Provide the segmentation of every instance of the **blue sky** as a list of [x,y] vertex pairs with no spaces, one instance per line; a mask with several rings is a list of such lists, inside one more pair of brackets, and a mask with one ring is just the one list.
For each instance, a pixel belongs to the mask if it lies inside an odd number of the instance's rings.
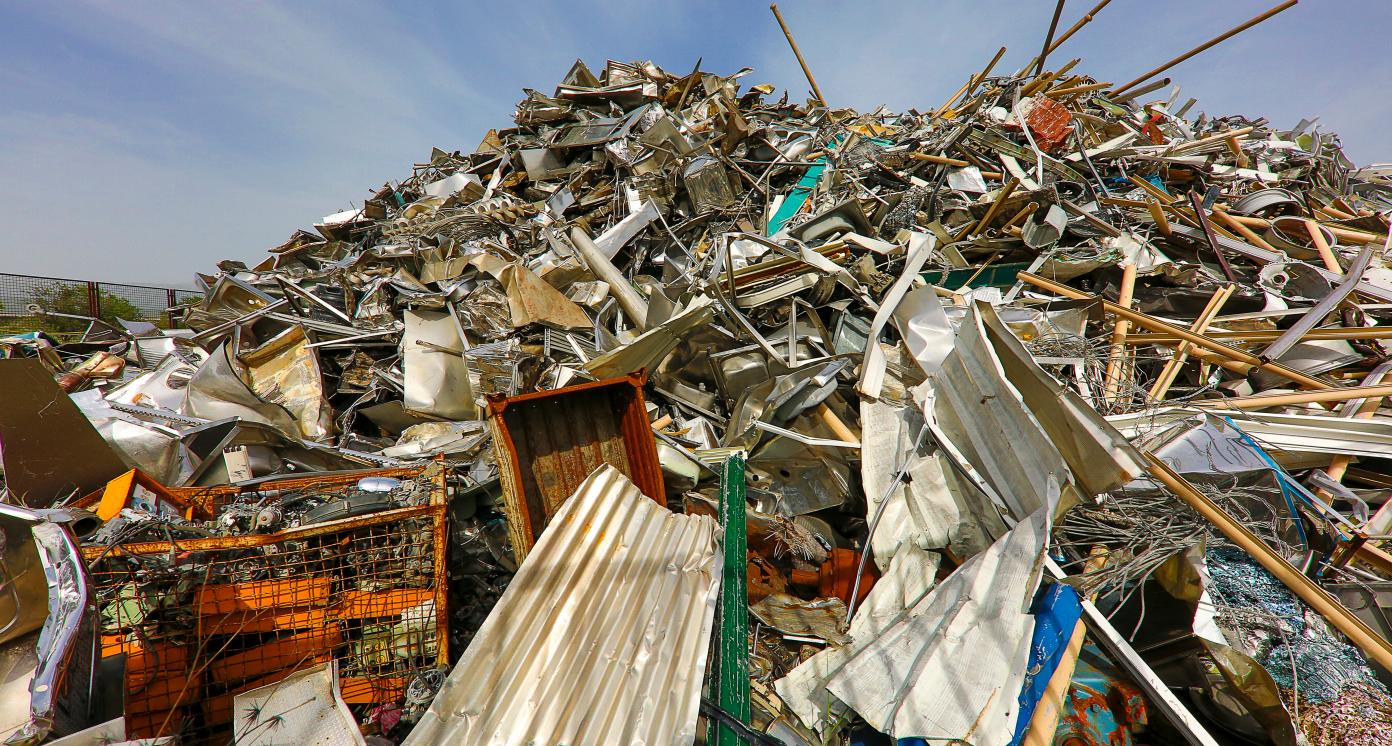
[[[139,0],[0,2],[0,271],[183,285],[224,257],[254,262],[298,227],[356,203],[384,181],[401,179],[435,147],[471,150],[488,128],[507,126],[523,86],[549,91],[577,56],[599,69],[606,58],[648,60],[684,73],[702,56],[704,70],[726,73],[751,65],[747,83],[770,82],[804,96],[805,83],[765,3],[627,1],[478,3],[154,2]],[[1171,74],[1202,111],[1266,116],[1280,127],[1317,115],[1325,129],[1338,132],[1355,162],[1392,161],[1392,105],[1387,94],[1392,68],[1382,35],[1392,24],[1392,4],[1382,0],[1305,0],[1300,5],[1175,69]],[[943,0],[936,2],[786,2],[780,4],[828,98],[837,105],[931,108],[1004,45],[1010,49],[999,69],[1016,69],[1040,48],[1053,7],[1051,0]],[[1055,54],[1058,62],[1081,55],[1079,70],[1120,83],[1275,4],[1275,0],[1116,0]],[[1059,27],[1071,26],[1096,0],[1070,0]]]

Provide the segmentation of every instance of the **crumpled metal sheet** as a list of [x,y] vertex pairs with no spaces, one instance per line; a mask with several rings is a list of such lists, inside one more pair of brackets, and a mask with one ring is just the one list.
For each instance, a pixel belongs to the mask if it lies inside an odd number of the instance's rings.
[[323,377],[316,352],[307,346],[309,342],[303,327],[294,326],[260,346],[239,356],[246,365],[250,389],[263,400],[281,406],[295,417],[298,435],[309,440],[324,441],[335,433],[331,407],[327,400],[323,386]]
[[213,420],[235,417],[270,426],[287,435],[295,436],[299,433],[299,424],[291,414],[282,407],[260,399],[240,377],[229,353],[228,347],[225,342],[211,352],[207,360],[191,377],[186,387],[183,411],[192,416]]
[[779,695],[804,724],[820,732],[847,711],[847,705],[826,689],[827,681],[848,663],[856,653],[872,643],[893,626],[906,610],[916,607],[934,586],[941,555],[909,545],[895,554],[883,576],[876,583],[851,621],[846,635],[852,639],[848,645],[829,648],[809,658],[774,684]]
[[861,649],[827,680],[826,688],[878,730],[894,737],[931,736],[984,744],[1007,743],[1013,735],[1020,691],[1033,622],[1027,610],[1038,583],[1049,522],[1047,512],[1041,510],[1018,525],[984,552],[970,559]]
[[454,420],[477,419],[478,414],[467,366],[463,357],[464,345],[455,319],[447,312],[416,310],[407,310],[404,315],[405,329],[402,339],[405,375],[403,404],[407,411]]
[[440,690],[426,715],[405,740],[403,746],[542,743],[561,744],[691,744],[696,736],[696,719],[719,581],[720,551],[715,539],[715,523],[708,517],[673,515],[646,497],[623,475],[607,465],[595,471],[558,512]]

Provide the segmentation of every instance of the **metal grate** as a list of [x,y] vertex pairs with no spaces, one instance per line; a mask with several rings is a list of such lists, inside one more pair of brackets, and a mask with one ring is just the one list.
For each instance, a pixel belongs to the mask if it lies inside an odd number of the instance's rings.
[[[0,273],[0,333],[15,333],[39,331],[65,339],[82,334],[87,327],[87,321],[63,316],[98,317],[114,324],[117,318],[133,321],[146,321],[165,328],[177,325],[179,318],[171,317],[170,308],[202,297],[202,293],[192,290]],[[31,310],[36,305],[42,311],[37,314]]]
[[[235,694],[279,681],[295,671],[337,658],[343,697],[356,710],[401,701],[414,679],[430,676],[447,661],[447,605],[444,576],[445,509],[443,491],[435,488],[428,505],[399,508],[266,534],[87,548],[98,607],[103,657],[126,655],[126,715],[130,737],[180,736],[180,742],[225,743],[239,716],[233,708]],[[285,488],[271,482],[261,489],[298,489],[292,479]],[[328,495],[322,484],[307,488]]]

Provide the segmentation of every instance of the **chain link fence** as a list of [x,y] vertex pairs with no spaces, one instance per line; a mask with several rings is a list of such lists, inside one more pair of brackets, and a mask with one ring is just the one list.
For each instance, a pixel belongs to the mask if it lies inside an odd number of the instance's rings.
[[41,331],[66,341],[79,337],[88,328],[89,318],[98,318],[115,326],[118,319],[153,323],[162,328],[176,327],[181,319],[170,308],[203,297],[201,292],[182,289],[0,273],[0,334]]

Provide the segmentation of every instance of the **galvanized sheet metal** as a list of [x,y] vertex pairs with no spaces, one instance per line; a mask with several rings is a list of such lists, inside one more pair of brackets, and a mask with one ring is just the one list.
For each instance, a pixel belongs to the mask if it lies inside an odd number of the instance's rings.
[[450,675],[423,719],[407,738],[403,746],[434,744],[566,744],[572,746],[619,744],[693,744],[722,557],[715,539],[715,522],[708,517],[673,514],[647,498],[614,467],[606,465],[596,470],[561,508]]

